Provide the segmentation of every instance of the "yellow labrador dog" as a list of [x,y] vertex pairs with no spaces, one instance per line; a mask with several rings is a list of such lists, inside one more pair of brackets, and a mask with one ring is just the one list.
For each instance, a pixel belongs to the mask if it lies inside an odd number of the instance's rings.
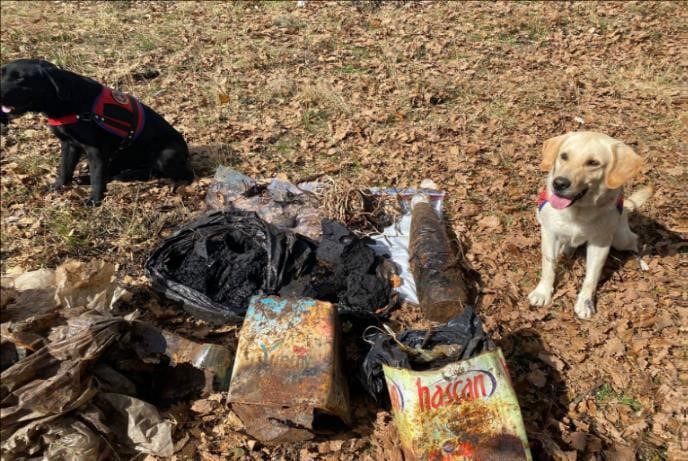
[[622,185],[639,171],[643,163],[641,158],[627,145],[604,134],[592,132],[571,132],[544,141],[541,169],[549,172],[546,187],[540,195],[537,217],[541,225],[542,272],[540,282],[528,297],[531,305],[544,306],[551,302],[555,277],[556,261],[561,252],[571,252],[580,245],[587,243],[585,278],[574,307],[576,315],[583,319],[590,318],[595,311],[594,294],[605,262],[611,247],[638,252],[637,235],[630,230],[628,222],[628,213],[642,205],[653,194],[652,187],[644,188],[625,198]]

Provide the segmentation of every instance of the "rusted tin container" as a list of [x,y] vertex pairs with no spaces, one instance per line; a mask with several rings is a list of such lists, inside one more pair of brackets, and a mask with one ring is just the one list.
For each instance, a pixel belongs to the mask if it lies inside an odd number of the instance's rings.
[[406,459],[434,461],[467,460],[484,461],[499,461],[532,460],[525,429],[516,395],[512,387],[502,352],[498,349],[466,360],[450,364],[436,370],[420,371],[383,366],[386,381],[392,405],[392,411]]
[[249,434],[266,444],[308,440],[325,425],[333,421],[349,423],[349,407],[348,388],[342,374],[339,353],[339,329],[335,307],[330,303],[307,299],[293,299],[274,297],[252,297],[240,334],[230,386],[228,400],[232,409],[241,420]]
[[187,340],[167,331],[161,331],[166,343],[165,353],[171,358],[171,364],[189,363],[195,367],[204,371],[206,381],[206,387],[205,392],[210,393],[213,391],[223,391],[228,388],[232,361],[232,352],[229,348],[215,344],[197,343]]
[[163,355],[168,356],[170,366],[177,366],[183,364],[189,364],[203,372],[204,377],[202,395],[207,395],[220,391],[224,391],[228,389],[233,358],[233,351],[225,346],[207,343],[198,343],[184,338],[166,330],[162,330],[143,322],[136,321],[131,323],[131,330],[133,337],[133,346],[141,358],[156,357]]

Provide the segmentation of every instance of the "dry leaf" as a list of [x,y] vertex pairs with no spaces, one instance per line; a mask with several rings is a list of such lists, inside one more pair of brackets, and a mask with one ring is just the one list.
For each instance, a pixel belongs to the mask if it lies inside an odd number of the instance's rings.
[[500,220],[497,216],[487,216],[483,218],[482,218],[478,221],[478,225],[481,227],[489,229],[496,229],[500,228],[501,225]]
[[535,369],[526,375],[526,377],[530,383],[539,388],[544,387],[547,381],[546,375],[539,369]]

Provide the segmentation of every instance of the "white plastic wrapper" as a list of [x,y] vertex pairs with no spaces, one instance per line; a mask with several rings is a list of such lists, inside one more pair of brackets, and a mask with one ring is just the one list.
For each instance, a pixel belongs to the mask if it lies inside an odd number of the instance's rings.
[[410,268],[409,239],[411,224],[411,202],[414,196],[419,193],[425,194],[439,216],[442,217],[442,209],[445,192],[433,189],[418,189],[370,188],[371,192],[376,195],[389,196],[398,198],[402,214],[398,221],[384,229],[383,233],[371,237],[376,243],[372,247],[377,254],[388,256],[396,265],[401,281],[401,285],[395,289],[399,294],[404,302],[418,304],[415,282]]

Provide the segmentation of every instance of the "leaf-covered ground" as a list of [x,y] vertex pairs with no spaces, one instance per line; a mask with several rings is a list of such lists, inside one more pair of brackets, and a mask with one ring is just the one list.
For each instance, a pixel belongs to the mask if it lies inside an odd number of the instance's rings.
[[[199,211],[215,166],[225,163],[258,178],[283,173],[294,179],[342,165],[337,180],[356,184],[412,186],[429,176],[448,192],[447,217],[467,249],[467,259],[482,279],[481,314],[488,329],[507,354],[536,459],[686,459],[677,442],[686,410],[680,387],[685,351],[686,270],[678,263],[686,252],[686,130],[688,99],[686,84],[688,7],[680,3],[383,3],[379,8],[370,3],[274,3],[2,2],[2,63],[21,57],[40,57],[133,94],[160,112],[186,136],[200,180],[175,192],[167,181],[110,185],[105,203],[95,210],[82,206],[89,189],[77,186],[60,195],[44,192],[58,164],[58,145],[39,114],[16,120],[1,144],[2,270],[53,267],[67,258],[102,258],[119,264],[121,277],[131,286],[144,285],[142,262],[158,240]],[[649,271],[643,273],[630,255],[611,253],[598,292],[598,314],[584,323],[573,315],[572,306],[585,269],[582,253],[561,264],[553,306],[529,308],[526,297],[539,276],[539,235],[533,209],[544,178],[538,167],[541,142],[549,137],[575,129],[600,130],[633,146],[648,162],[633,185],[654,184],[656,195],[630,222],[643,239]],[[179,459],[400,459],[388,413],[358,401],[353,429],[334,437],[296,446],[264,447],[239,434],[218,401],[204,400],[170,410],[178,421]],[[142,306],[182,333],[201,338],[210,331],[172,314],[154,299]],[[417,324],[418,313],[397,314],[399,324]]]

